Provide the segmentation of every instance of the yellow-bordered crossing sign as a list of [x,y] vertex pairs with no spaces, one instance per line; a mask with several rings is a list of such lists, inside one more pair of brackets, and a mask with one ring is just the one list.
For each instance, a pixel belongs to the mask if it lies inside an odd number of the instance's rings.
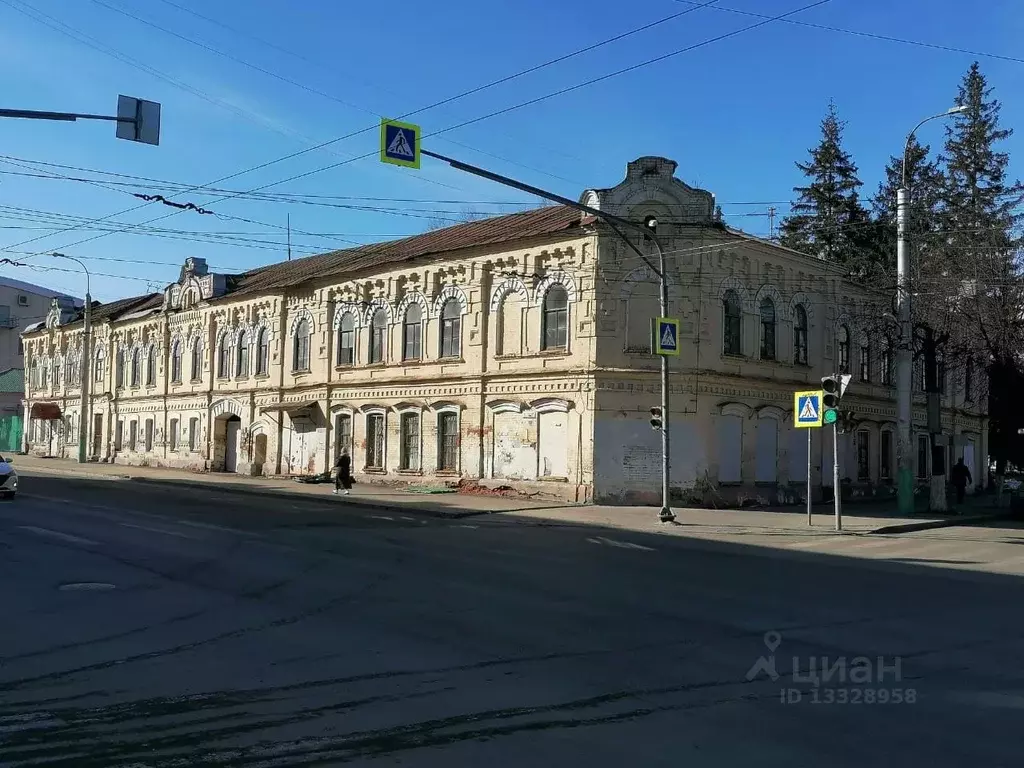
[[822,426],[823,410],[822,403],[823,393],[820,389],[813,391],[803,391],[794,393],[794,427],[799,428],[813,428]]

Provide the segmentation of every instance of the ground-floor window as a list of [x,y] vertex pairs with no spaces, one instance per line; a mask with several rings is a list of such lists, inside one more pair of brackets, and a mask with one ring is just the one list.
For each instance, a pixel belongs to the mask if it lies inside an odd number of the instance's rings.
[[453,412],[444,412],[438,415],[438,470],[443,471],[449,471],[453,472],[458,470],[458,447],[459,443],[458,420],[458,414]]
[[366,467],[373,469],[384,469],[384,414],[368,414],[366,424]]
[[892,441],[893,433],[890,431],[882,431],[880,434],[880,471],[879,476],[881,480],[891,480],[892,456]]
[[189,450],[193,451],[197,450],[199,434],[199,418],[191,418],[189,421]]
[[870,436],[869,432],[865,430],[857,431],[857,473],[858,481],[870,481]]
[[170,449],[175,452],[178,448],[178,435],[179,419],[171,419],[169,423],[169,439]]
[[401,415],[400,428],[401,437],[400,452],[400,468],[404,470],[418,470],[420,466],[420,415],[416,413],[405,413]]
[[928,465],[929,443],[928,437],[921,434],[918,438],[917,465],[917,477],[922,479],[928,477]]
[[147,419],[145,423],[145,449],[147,452],[151,452],[153,448],[154,430],[154,423],[153,419]]
[[343,452],[348,451],[351,455],[352,435],[352,417],[348,414],[337,414],[335,420],[336,456],[340,456]]
[[135,451],[137,447],[138,431],[138,424],[137,420],[132,420],[129,424],[129,450]]
[[116,426],[114,448],[117,452],[122,449],[123,441],[124,424],[123,420],[118,420]]

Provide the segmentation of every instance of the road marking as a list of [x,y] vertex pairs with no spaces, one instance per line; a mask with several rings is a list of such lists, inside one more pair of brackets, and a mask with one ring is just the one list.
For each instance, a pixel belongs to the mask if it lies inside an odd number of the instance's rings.
[[477,529],[480,527],[477,525],[463,524],[459,524],[452,527],[467,529]]
[[48,536],[72,543],[91,545],[99,545],[94,541],[69,534],[33,526],[18,526],[22,529],[44,536]]
[[371,515],[368,517],[375,519],[383,520],[394,521],[394,518],[389,516],[377,515]]
[[196,521],[184,520],[175,520],[176,523],[189,526],[239,535],[250,536],[259,536],[250,532],[224,526]]
[[400,519],[404,521],[414,522],[415,518],[407,516],[400,516]]
[[822,546],[826,546],[843,541],[849,541],[848,537],[844,536],[831,536],[826,538],[814,540],[806,542],[802,542],[786,545],[787,548],[796,549],[817,547]]
[[607,545],[619,548],[647,551],[657,551],[653,548],[634,543],[610,539],[603,537],[587,538],[587,542],[602,545]]
[[198,537],[181,532],[167,530],[129,523],[120,523],[121,526],[150,532],[194,540],[198,540]]

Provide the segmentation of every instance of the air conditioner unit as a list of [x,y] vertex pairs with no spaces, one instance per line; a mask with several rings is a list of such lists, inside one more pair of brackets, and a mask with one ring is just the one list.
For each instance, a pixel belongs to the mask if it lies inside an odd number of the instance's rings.
[[25,294],[19,294],[17,300],[19,306],[28,307],[30,302],[29,296]]

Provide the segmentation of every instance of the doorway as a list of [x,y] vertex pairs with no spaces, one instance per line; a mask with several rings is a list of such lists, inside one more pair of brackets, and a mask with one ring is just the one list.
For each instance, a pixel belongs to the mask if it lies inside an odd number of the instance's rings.
[[224,420],[219,420],[223,430],[223,471],[231,473],[237,472],[238,454],[240,439],[241,421],[238,416],[232,415]]

